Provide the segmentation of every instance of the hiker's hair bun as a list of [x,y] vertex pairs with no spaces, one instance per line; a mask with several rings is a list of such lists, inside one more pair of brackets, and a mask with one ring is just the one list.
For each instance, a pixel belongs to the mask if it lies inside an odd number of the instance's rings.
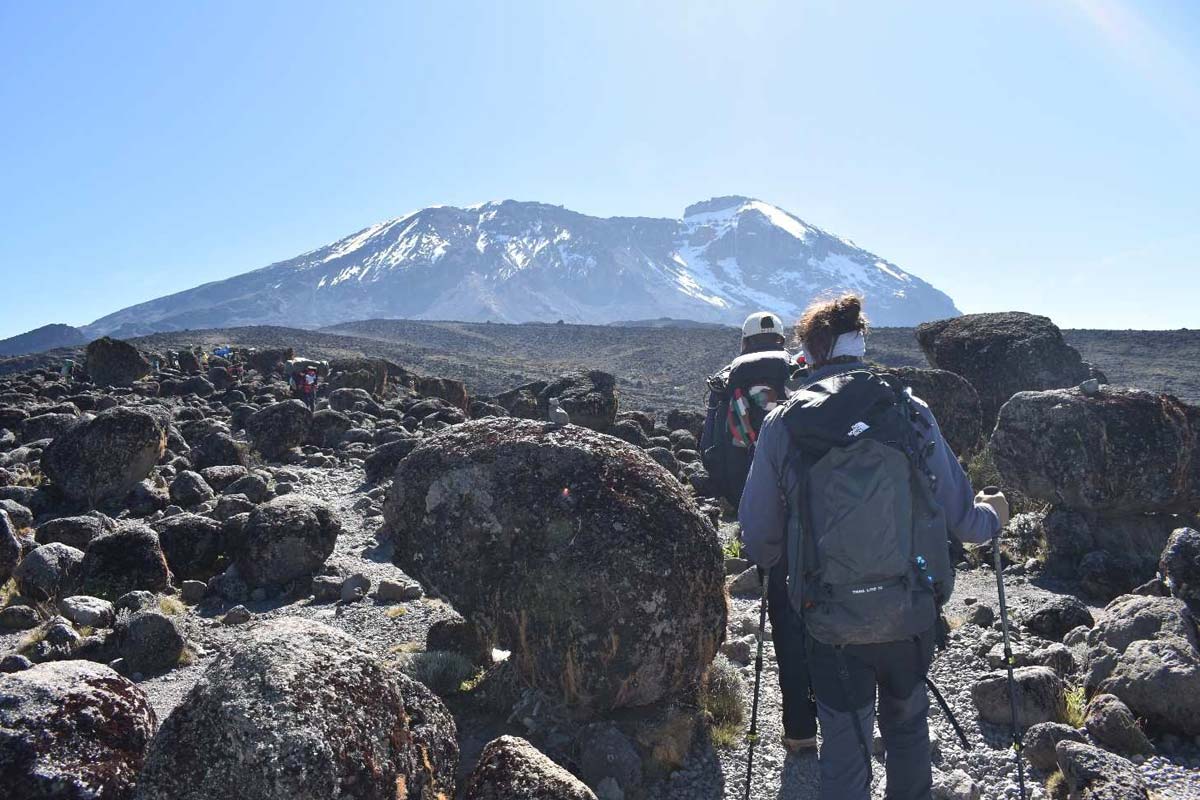
[[837,298],[814,301],[805,311],[796,325],[796,335],[804,344],[811,355],[818,356],[829,353],[838,336],[847,333],[857,332],[866,333],[868,329],[868,321],[862,310],[863,302],[862,297],[856,294],[848,293]]

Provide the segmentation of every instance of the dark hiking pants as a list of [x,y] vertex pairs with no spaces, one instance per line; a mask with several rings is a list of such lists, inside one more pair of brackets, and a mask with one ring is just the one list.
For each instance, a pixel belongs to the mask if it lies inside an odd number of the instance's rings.
[[787,596],[787,568],[776,567],[771,570],[768,586],[768,612],[778,668],[783,707],[782,711],[784,734],[789,739],[804,739],[817,736],[817,709],[811,698],[811,685],[805,645],[804,627],[800,616],[792,609]]
[[886,800],[930,800],[932,779],[927,715],[929,703],[924,681],[933,653],[933,631],[914,640],[876,645],[848,646],[839,650],[808,639],[810,667],[821,725],[822,743],[820,754],[821,800],[869,800],[869,780],[877,699],[879,724],[886,757]]

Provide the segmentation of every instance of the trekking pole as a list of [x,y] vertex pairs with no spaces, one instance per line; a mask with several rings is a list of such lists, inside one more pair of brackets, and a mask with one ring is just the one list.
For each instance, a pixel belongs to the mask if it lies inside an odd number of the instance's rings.
[[754,750],[758,736],[757,731],[757,718],[759,703],[760,687],[763,664],[763,645],[767,614],[767,606],[768,576],[766,571],[759,570],[761,587],[760,614],[754,686],[750,727],[747,737],[749,746],[744,798],[750,800],[751,791],[754,755]]
[[961,726],[938,688],[927,675],[924,680],[927,687],[931,692],[944,713],[961,742],[965,750],[972,750],[973,748]]
[[[1011,647],[1006,598],[1002,575],[1003,567],[1000,546],[1000,536],[999,531],[992,543],[997,582],[1004,655],[1007,670],[1011,715],[1011,732],[1018,777],[1019,795],[1022,800],[1026,797],[1022,756],[1023,743],[1017,720],[1017,690],[1014,675],[1014,659]],[[988,486],[981,491],[985,495],[1000,494],[1000,488],[993,486]]]

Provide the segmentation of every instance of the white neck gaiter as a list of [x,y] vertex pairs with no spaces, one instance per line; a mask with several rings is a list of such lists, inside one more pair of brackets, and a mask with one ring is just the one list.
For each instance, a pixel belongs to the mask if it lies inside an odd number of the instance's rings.
[[[840,335],[837,339],[828,357],[820,360],[822,364],[834,359],[848,356],[862,359],[866,354],[866,342],[864,334],[860,332],[853,332]],[[806,345],[802,345],[807,363],[811,365],[817,363],[812,354],[808,349]]]

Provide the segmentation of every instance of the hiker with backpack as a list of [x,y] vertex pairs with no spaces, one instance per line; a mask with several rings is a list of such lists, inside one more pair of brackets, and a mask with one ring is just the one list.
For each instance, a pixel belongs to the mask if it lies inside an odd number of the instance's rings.
[[876,706],[885,750],[888,800],[930,800],[932,783],[925,680],[933,655],[941,606],[948,600],[955,580],[947,536],[965,543],[984,543],[996,537],[1008,520],[1008,505],[1002,493],[977,496],[928,407],[892,378],[865,365],[867,322],[857,295],[810,306],[796,327],[812,372],[805,386],[763,421],[739,509],[744,544],[751,561],[765,569],[787,562],[787,598],[804,622],[801,629],[822,732],[820,766],[823,800],[867,800],[870,796],[871,758]]
[[[704,464],[719,493],[736,509],[740,503],[758,432],[766,416],[786,399],[787,387],[803,366],[785,348],[785,330],[782,320],[775,314],[763,311],[749,315],[742,326],[741,354],[733,362],[708,380],[710,391],[701,447]],[[780,560],[768,578],[766,603],[778,665],[783,705],[783,746],[792,753],[815,749],[817,729],[816,709],[812,699],[800,618],[789,606],[786,593],[787,563]]]

